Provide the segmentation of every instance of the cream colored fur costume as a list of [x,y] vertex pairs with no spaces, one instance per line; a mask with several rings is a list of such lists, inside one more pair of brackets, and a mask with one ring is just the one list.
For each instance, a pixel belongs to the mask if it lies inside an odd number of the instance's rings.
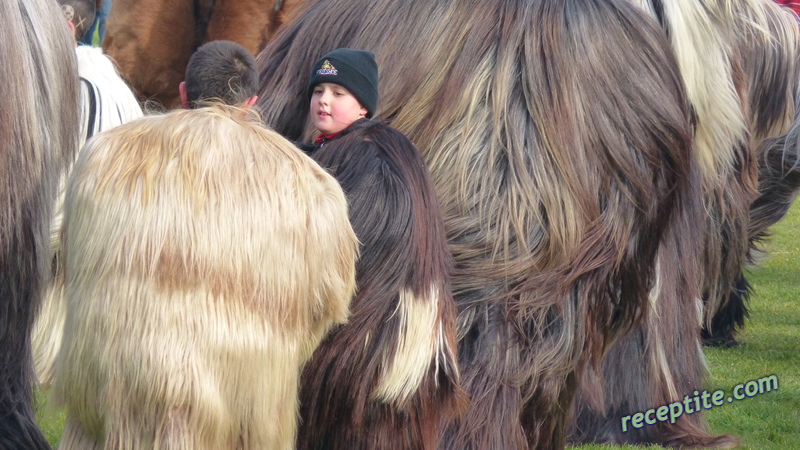
[[297,412],[297,385],[301,368],[332,324],[345,322],[355,286],[356,237],[348,221],[346,200],[337,182],[285,139],[250,119],[241,110],[220,107],[176,111],[163,116],[142,118],[98,135],[83,149],[68,186],[62,242],[66,264],[68,311],[53,389],[55,401],[68,409],[61,449],[291,449],[294,443]]

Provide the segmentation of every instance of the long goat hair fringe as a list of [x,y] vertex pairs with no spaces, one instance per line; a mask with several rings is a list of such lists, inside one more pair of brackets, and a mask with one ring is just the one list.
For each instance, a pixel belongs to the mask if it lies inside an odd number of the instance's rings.
[[[377,54],[381,75],[379,115],[415,142],[428,166],[444,212],[446,233],[456,263],[452,283],[458,309],[459,367],[471,403],[465,415],[445,432],[441,448],[466,449],[507,448],[563,448],[579,377],[587,364],[599,365],[606,346],[649,314],[648,292],[653,288],[657,252],[672,222],[690,226],[671,216],[673,210],[692,202],[689,110],[676,60],[662,31],[644,13],[623,0],[538,0],[405,2],[394,0],[343,0],[333,8],[326,1],[310,1],[296,20],[282,30],[259,56],[262,84],[258,105],[267,122],[292,140],[310,137],[304,93],[310,62],[336,47],[366,48]],[[671,236],[692,233],[684,229]]]
[[[757,150],[759,173],[759,190],[757,198],[751,204],[748,230],[749,242],[747,257],[747,263],[753,267],[757,266],[764,252],[763,245],[770,237],[769,228],[784,217],[795,200],[800,189],[800,162],[798,150],[798,139],[800,139],[800,120],[796,117],[793,125],[788,134],[762,140]],[[737,280],[726,304],[714,314],[709,328],[705,329],[703,336],[707,344],[722,345],[736,345],[735,333],[743,327],[749,315],[747,304],[753,289],[742,272]]]
[[50,269],[49,238],[52,209],[63,167],[76,151],[78,144],[78,126],[79,96],[76,65],[69,30],[56,3],[51,0],[4,0],[0,5],[0,15],[5,23],[1,28],[0,69],[0,142],[0,449],[48,449],[49,445],[35,421],[33,399],[35,381],[30,336]]
[[763,250],[760,246],[770,237],[769,228],[785,216],[797,196],[800,185],[800,113],[790,131],[785,135],[775,138],[765,140],[760,148],[759,169],[759,196],[753,203],[751,207],[751,217],[749,234],[751,238],[751,246],[748,260],[753,264],[757,263],[759,255]]
[[[719,117],[720,110],[732,111],[733,105],[717,104],[699,92],[690,98],[693,105],[709,104],[707,116],[698,114],[695,147],[698,154],[707,153],[720,154],[733,147],[736,157],[705,173],[704,189],[710,229],[706,250],[706,269],[704,288],[705,307],[703,336],[706,343],[732,345],[737,331],[742,325],[746,312],[747,285],[742,272],[752,237],[750,231],[751,205],[760,192],[759,159],[764,140],[787,133],[794,117],[795,106],[794,95],[798,85],[798,28],[794,15],[769,0],[720,1],[714,10],[703,4],[710,17],[691,27],[696,30],[705,30],[709,20],[719,24],[718,28],[699,36],[695,41],[721,41],[717,45],[729,53],[725,60],[687,63],[684,72],[691,73],[687,77],[711,79],[720,66],[731,68],[729,78],[714,86],[728,86],[728,92],[734,94],[739,113],[744,121],[741,128]],[[734,136],[741,143],[726,147],[703,138],[709,134],[720,136]],[[700,124],[706,122],[705,132]]]
[[[742,325],[745,317],[744,300],[750,289],[742,273],[758,207],[751,206],[757,189],[765,193],[768,170],[759,161],[775,163],[775,152],[760,150],[778,134],[785,133],[795,111],[793,95],[797,84],[797,27],[793,19],[768,1],[749,0],[738,2],[673,2],[647,1],[639,3],[663,26],[675,49],[694,114],[694,158],[697,175],[695,191],[702,206],[700,214],[689,212],[683,234],[669,240],[659,253],[658,288],[651,292],[654,320],[645,321],[642,328],[610,349],[600,374],[588,374],[582,388],[572,440],[577,442],[650,443],[678,447],[725,448],[736,444],[731,436],[709,436],[702,414],[684,415],[674,424],[658,424],[622,433],[621,417],[683,399],[701,389],[705,368],[699,329],[705,324],[704,337],[710,336],[709,329],[723,335],[732,335],[733,327]],[[792,195],[791,175],[774,180],[784,186],[784,209]],[[597,408],[597,392],[604,392],[603,408]]]
[[456,309],[450,285],[452,258],[448,250],[441,212],[425,163],[412,143],[398,131],[376,121],[358,123],[314,153],[312,157],[336,177],[347,195],[351,222],[361,244],[357,273],[358,293],[354,299],[348,324],[335,329],[320,346],[304,371],[300,397],[303,425],[298,437],[298,449],[437,449],[443,427],[464,408],[466,397],[459,384],[456,354]]
[[301,369],[332,325],[345,322],[355,287],[355,263],[358,241],[348,220],[346,199],[336,180],[282,137],[247,117],[244,111],[219,106],[146,117],[96,135],[81,152],[68,185],[62,241],[66,269],[67,317],[52,390],[54,403],[66,407],[67,416],[60,448],[198,449],[247,448],[292,449],[294,444],[298,408],[297,391]]
[[796,150],[787,145],[785,153],[782,146],[786,141],[785,135],[796,118],[796,93],[800,85],[800,36],[795,15],[768,0],[745,2],[737,17],[734,46],[740,49],[748,87],[743,103],[749,117],[750,149],[752,156],[751,164],[756,167],[758,182],[756,195],[750,199],[747,211],[748,215],[744,255],[737,258],[732,288],[721,294],[729,296],[726,303],[723,298],[717,308],[707,310],[703,333],[704,342],[708,345],[733,345],[737,343],[736,336],[748,315],[747,304],[752,290],[743,273],[744,265],[753,262],[753,251],[766,236],[768,227],[780,220],[788,209],[797,190],[796,169],[786,165],[787,160],[792,166],[796,160]]

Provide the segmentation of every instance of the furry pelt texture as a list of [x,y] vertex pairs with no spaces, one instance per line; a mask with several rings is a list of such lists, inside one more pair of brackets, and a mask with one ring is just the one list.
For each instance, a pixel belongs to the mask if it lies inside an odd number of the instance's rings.
[[793,16],[770,0],[666,2],[654,0],[650,7],[670,38],[681,66],[684,80],[696,116],[694,139],[695,154],[700,166],[708,230],[705,244],[703,292],[705,304],[704,327],[709,328],[717,311],[726,307],[725,303],[741,275],[747,251],[750,205],[758,193],[758,157],[756,150],[763,139],[786,133],[794,115],[793,97],[797,80],[798,29]]
[[[673,425],[658,424],[622,433],[621,417],[683,399],[701,389],[705,370],[700,331],[701,324],[728,331],[744,321],[743,298],[749,290],[742,274],[750,233],[750,207],[758,186],[758,148],[767,137],[786,132],[794,111],[793,95],[797,82],[797,27],[792,18],[768,0],[667,2],[631,0],[649,12],[662,25],[675,50],[694,114],[694,159],[699,176],[695,190],[703,210],[688,221],[688,227],[659,251],[659,289],[650,293],[658,321],[646,321],[642,329],[612,347],[600,374],[588,374],[583,385],[573,440],[613,443],[651,443],[679,447],[731,447],[736,441],[729,436],[708,436],[702,414],[684,415]],[[697,304],[700,292],[705,302]]]
[[346,193],[350,207],[350,219],[361,244],[357,272],[358,293],[354,299],[348,324],[335,329],[320,346],[304,371],[300,397],[302,426],[298,435],[297,449],[437,449],[443,428],[464,408],[466,396],[460,387],[456,356],[456,309],[450,286],[452,258],[448,250],[441,212],[425,163],[412,143],[399,132],[380,122],[363,120],[355,124],[313,153],[312,157],[335,176]]
[[60,174],[66,160],[72,157],[78,144],[78,94],[77,71],[69,29],[57,4],[51,0],[4,0],[0,5],[0,15],[4,22],[0,30],[0,94],[3,100],[0,104],[0,449],[45,449],[50,447],[36,423],[33,406],[34,378],[31,344],[31,333],[34,320],[49,273],[49,227]]
[[[752,266],[757,266],[764,251],[763,245],[770,237],[769,228],[783,218],[793,203],[800,189],[800,160],[798,160],[798,137],[800,137],[800,124],[797,120],[788,134],[775,138],[763,140],[757,152],[759,168],[759,195],[750,206],[749,243],[747,263]],[[749,315],[747,305],[753,289],[742,272],[726,304],[713,317],[713,321],[709,327],[702,331],[705,345],[728,346],[737,345],[736,332],[743,327]]]
[[297,415],[297,387],[302,367],[332,325],[345,322],[354,290],[357,240],[348,220],[346,200],[336,181],[290,143],[247,117],[245,111],[220,107],[177,111],[163,116],[145,117],[97,135],[83,148],[68,185],[62,246],[66,265],[67,318],[52,391],[54,403],[66,408],[67,416],[60,449],[116,448],[139,449],[293,449]]
[[327,51],[343,46],[369,49],[377,55],[381,75],[379,117],[389,119],[418,146],[429,168],[444,211],[446,232],[455,261],[453,288],[459,311],[459,361],[463,383],[472,400],[465,417],[446,432],[441,447],[459,449],[563,448],[579,374],[589,361],[597,364],[611,340],[646,314],[657,252],[674,206],[686,200],[691,165],[689,115],[677,64],[662,31],[629,3],[610,0],[458,0],[427,2],[342,0],[333,9],[327,1],[311,2],[306,13],[284,28],[259,56],[262,84],[259,101],[267,122],[292,139],[309,135],[304,91],[310,64]]
[[134,89],[140,100],[148,99],[169,108],[181,106],[177,85],[183,80],[188,61],[192,54],[200,45],[213,40],[230,40],[240,44],[253,54],[257,53],[275,32],[304,0],[115,0],[107,22],[107,33],[102,47],[119,65],[120,71]]
[[[757,9],[747,17],[753,18],[744,23],[736,44],[742,48],[744,64],[748,81],[747,107],[750,117],[751,145],[758,171],[758,190],[756,198],[751,202],[748,213],[748,244],[745,263],[755,263],[754,253],[768,234],[768,228],[784,216],[799,188],[797,174],[796,130],[788,139],[784,134],[788,132],[797,105],[795,95],[800,85],[800,42],[795,14],[778,8],[772,3],[766,0],[762,10]],[[736,335],[743,326],[748,314],[747,305],[752,288],[745,278],[742,266],[739,271],[727,302],[708,318],[712,322],[704,324],[703,337],[706,345],[737,345]],[[754,22],[757,26],[747,26]]]
[[574,443],[596,442],[616,445],[650,443],[683,448],[728,448],[736,445],[736,440],[728,435],[710,435],[702,413],[684,414],[673,424],[660,422],[639,429],[629,426],[626,432],[622,431],[621,421],[623,417],[678,401],[700,389],[706,370],[700,337],[700,325],[703,314],[703,305],[700,296],[701,287],[703,228],[703,211],[699,177],[695,175],[690,197],[673,216],[673,221],[658,253],[657,284],[650,293],[649,317],[634,332],[613,344],[605,357],[600,371],[592,367],[585,373],[581,383],[574,422],[570,434],[570,441]]
[[[79,46],[75,48],[77,58],[81,89],[80,126],[80,146],[97,133],[141,117],[143,113],[141,107],[130,89],[118,73],[113,63],[99,48],[88,46]],[[63,206],[67,179],[71,171],[74,160],[70,158],[60,180],[51,230],[51,248],[54,276],[45,291],[43,305],[34,325],[33,344],[33,354],[37,377],[40,384],[45,387],[52,383],[54,366],[61,340],[66,312],[64,293],[64,273],[63,260],[60,256],[59,237],[63,215]]]
[[751,207],[751,217],[749,234],[751,238],[751,246],[748,258],[751,263],[757,263],[759,254],[763,251],[762,244],[769,239],[769,228],[783,218],[796,198],[800,187],[800,113],[789,133],[777,138],[765,140],[762,144],[759,161],[759,195]]

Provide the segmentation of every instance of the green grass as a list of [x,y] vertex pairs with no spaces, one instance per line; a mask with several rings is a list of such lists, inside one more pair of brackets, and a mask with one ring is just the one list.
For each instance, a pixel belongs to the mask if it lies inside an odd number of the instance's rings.
[[37,395],[38,408],[37,415],[38,422],[46,438],[53,448],[57,448],[64,427],[65,417],[65,412],[48,406],[45,392],[39,392]]
[[[775,374],[781,380],[778,390],[713,408],[704,412],[713,433],[734,433],[742,442],[738,448],[743,450],[800,449],[800,356],[798,352],[800,348],[800,206],[795,205],[786,217],[772,229],[773,236],[767,246],[767,255],[758,268],[751,271],[748,277],[755,289],[751,302],[751,317],[739,337],[741,343],[738,347],[727,349],[706,348],[706,353],[710,374],[705,387],[709,393],[721,388],[728,395],[735,385]],[[47,408],[44,395],[40,395],[39,422],[51,444],[57,445],[64,423],[64,413]],[[572,448],[576,450],[641,449],[645,447],[585,445]],[[657,449],[662,447],[652,446],[646,448]]]

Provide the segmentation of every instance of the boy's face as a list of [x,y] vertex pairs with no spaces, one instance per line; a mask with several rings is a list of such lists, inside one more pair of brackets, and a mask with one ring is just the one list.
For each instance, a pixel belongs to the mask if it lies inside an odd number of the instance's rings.
[[313,124],[321,134],[329,135],[338,133],[357,120],[366,116],[367,111],[347,89],[340,85],[332,83],[320,83],[313,88],[310,104],[310,112]]

